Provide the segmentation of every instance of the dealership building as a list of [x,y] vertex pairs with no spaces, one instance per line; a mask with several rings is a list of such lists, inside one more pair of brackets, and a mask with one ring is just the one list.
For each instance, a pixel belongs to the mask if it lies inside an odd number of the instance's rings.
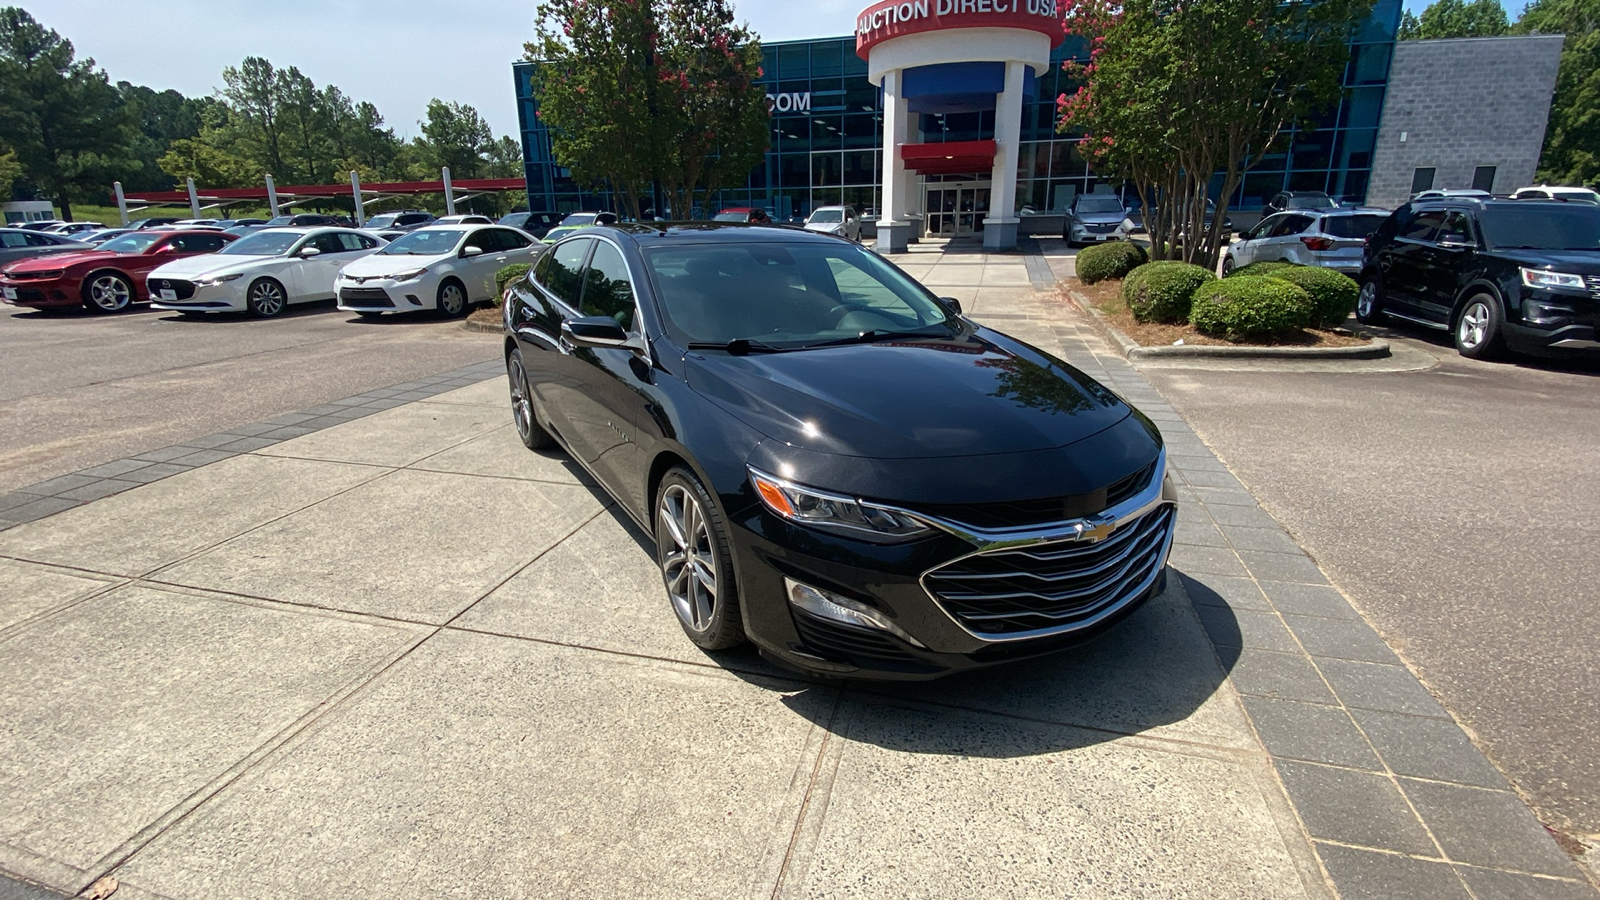
[[[763,81],[772,110],[770,151],[739,188],[723,191],[712,205],[766,208],[780,221],[801,217],[820,206],[850,203],[878,224],[879,240],[892,249],[918,237],[980,235],[989,248],[1010,248],[1035,220],[1055,219],[1079,193],[1122,189],[1121,183],[1102,180],[1077,150],[1077,138],[1055,132],[1056,97],[1073,89],[1060,63],[1087,55],[1079,38],[1062,39],[1054,23],[1054,0],[883,0],[860,13],[852,36],[764,43]],[[1401,9],[1401,0],[1381,0],[1351,39],[1342,100],[1309,131],[1290,134],[1279,150],[1256,163],[1231,198],[1233,209],[1254,211],[1281,190],[1318,190],[1357,204],[1368,201]],[[561,211],[613,208],[608,196],[576,184],[552,154],[549,132],[539,119],[531,76],[537,63],[514,66],[531,208]]]

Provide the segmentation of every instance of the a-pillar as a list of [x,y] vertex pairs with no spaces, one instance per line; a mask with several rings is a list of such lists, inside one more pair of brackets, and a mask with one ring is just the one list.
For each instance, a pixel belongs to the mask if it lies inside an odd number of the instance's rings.
[[991,179],[992,185],[988,215],[984,220],[984,246],[986,250],[1008,250],[1016,248],[1020,221],[1015,212],[1018,161],[1026,63],[1011,61],[1006,63],[1004,89],[997,99],[995,118],[996,151]]
[[899,149],[908,142],[909,111],[908,102],[902,95],[901,70],[892,70],[883,77],[884,127],[882,192],[882,207],[877,228],[876,249],[881,253],[900,253],[907,249],[911,228],[907,215],[909,201],[907,172]]

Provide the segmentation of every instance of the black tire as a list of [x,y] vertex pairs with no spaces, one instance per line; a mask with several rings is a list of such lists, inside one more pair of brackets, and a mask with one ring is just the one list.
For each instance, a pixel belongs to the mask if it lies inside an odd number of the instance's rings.
[[374,311],[357,311],[358,316],[363,320],[374,321],[382,318],[383,313]]
[[1377,324],[1382,322],[1385,317],[1382,308],[1382,291],[1381,282],[1377,276],[1373,275],[1362,280],[1357,302],[1355,313],[1357,320],[1364,324]]
[[514,421],[519,437],[528,449],[537,451],[556,449],[557,443],[553,436],[538,422],[525,370],[525,366],[520,349],[513,349],[507,359],[507,371]]
[[454,278],[447,278],[439,287],[436,299],[436,308],[439,315],[444,318],[456,318],[466,314],[471,306],[465,287],[460,281]]
[[1504,354],[1504,314],[1497,299],[1486,293],[1472,296],[1466,302],[1456,320],[1453,330],[1457,350],[1464,357],[1480,360],[1496,359]]
[[746,641],[741,618],[726,526],[721,514],[694,473],[681,465],[666,472],[655,495],[653,523],[657,547],[657,559],[673,612],[688,638],[703,650],[720,650],[736,646]]
[[83,282],[81,292],[84,306],[91,312],[103,314],[123,312],[132,304],[134,296],[134,287],[128,278],[119,272],[106,270],[91,273]]
[[1222,276],[1226,277],[1235,269],[1235,261],[1231,254],[1226,254],[1223,260],[1221,268]]
[[287,305],[287,294],[281,283],[271,278],[260,278],[250,284],[246,298],[248,311],[253,315],[262,318],[270,318],[281,314]]

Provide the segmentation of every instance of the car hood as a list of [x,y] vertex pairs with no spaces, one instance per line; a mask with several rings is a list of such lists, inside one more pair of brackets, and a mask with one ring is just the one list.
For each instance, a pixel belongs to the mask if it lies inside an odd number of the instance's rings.
[[1531,268],[1541,268],[1581,275],[1600,275],[1600,250],[1587,251],[1583,250],[1544,251],[1540,250],[1519,250],[1493,251],[1495,255]]
[[1127,218],[1127,212],[1122,212],[1096,213],[1074,213],[1074,218],[1082,222],[1092,224],[1119,224]]
[[843,226],[843,222],[825,223],[819,222],[813,223],[809,222],[804,225],[805,230],[828,233],[838,230]]
[[213,254],[206,254],[179,259],[162,265],[150,273],[149,278],[173,278],[192,280],[196,277],[250,270],[264,263],[275,261],[283,261],[285,257],[247,256],[233,256]]
[[37,257],[32,257],[9,264],[5,267],[6,271],[23,273],[55,270],[81,263],[100,263],[117,258],[122,255],[103,251],[70,251],[49,254]]
[[738,356],[716,351],[688,356],[685,376],[693,389],[764,435],[795,448],[836,455],[890,459],[975,456],[1054,449],[1085,439],[1129,417],[1131,410],[1115,394],[1070,366],[1003,335],[969,327],[959,338],[934,338]]
[[379,278],[415,270],[438,263],[453,257],[453,253],[430,255],[385,255],[375,252],[354,260],[344,266],[341,271],[346,277]]

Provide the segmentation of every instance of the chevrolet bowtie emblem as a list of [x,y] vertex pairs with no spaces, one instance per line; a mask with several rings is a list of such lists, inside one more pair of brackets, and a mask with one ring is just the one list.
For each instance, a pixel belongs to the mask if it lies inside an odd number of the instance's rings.
[[1102,541],[1117,529],[1117,524],[1115,520],[1103,520],[1092,523],[1086,523],[1080,528],[1079,540],[1091,543]]

